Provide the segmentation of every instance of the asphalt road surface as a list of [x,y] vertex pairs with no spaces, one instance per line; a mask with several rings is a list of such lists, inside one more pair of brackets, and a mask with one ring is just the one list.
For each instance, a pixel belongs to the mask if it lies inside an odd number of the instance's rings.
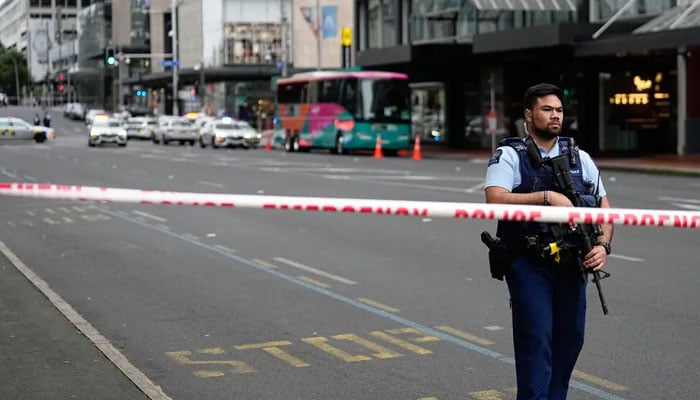
[[[373,215],[61,201],[2,197],[0,201],[0,240],[123,355],[126,361],[172,399],[310,399],[493,400],[514,398],[515,381],[507,290],[504,283],[489,278],[486,249],[479,240],[481,230],[495,231],[495,222]],[[474,202],[483,202],[482,183],[486,165],[480,160],[425,160],[418,162],[405,158],[372,159],[369,155],[334,156],[323,152],[286,154],[279,151],[219,149],[130,141],[127,147],[108,146],[89,148],[84,123],[62,119],[59,112],[52,112],[57,139],[45,144],[0,142],[0,181],[62,184],[212,193]],[[611,315],[603,316],[594,289],[590,284],[586,343],[575,372],[569,399],[694,399],[700,391],[700,307],[697,230],[617,226],[607,269],[613,276],[603,282]],[[602,176],[614,208],[700,209],[700,179],[616,172]],[[12,108],[8,112],[28,120],[36,110]]]

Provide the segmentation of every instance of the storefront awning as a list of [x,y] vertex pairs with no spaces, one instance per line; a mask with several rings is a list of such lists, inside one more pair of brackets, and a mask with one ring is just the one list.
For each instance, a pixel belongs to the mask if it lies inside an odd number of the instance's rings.
[[666,11],[650,21],[633,31],[634,35],[644,33],[655,32],[672,29],[696,28],[700,26],[700,1],[697,0],[685,6],[678,6]]
[[471,0],[474,6],[480,11],[551,11],[576,12],[576,2],[572,0]]

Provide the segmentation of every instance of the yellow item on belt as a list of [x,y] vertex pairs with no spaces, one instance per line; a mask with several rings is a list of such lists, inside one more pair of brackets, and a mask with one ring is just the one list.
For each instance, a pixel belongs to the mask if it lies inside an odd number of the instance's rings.
[[560,252],[561,248],[558,246],[557,242],[553,242],[549,244],[550,255],[552,255],[555,263],[559,263],[560,261]]

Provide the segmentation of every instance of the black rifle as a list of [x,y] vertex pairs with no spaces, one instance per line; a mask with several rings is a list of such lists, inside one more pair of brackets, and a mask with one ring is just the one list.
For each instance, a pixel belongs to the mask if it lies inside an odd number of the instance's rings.
[[[582,252],[580,256],[576,258],[583,280],[586,281],[588,273],[592,273],[602,308],[604,315],[608,314],[607,304],[601,287],[600,280],[608,277],[611,275],[603,270],[593,271],[584,267],[582,257],[586,255],[595,246],[596,238],[603,233],[599,225],[589,224],[578,224],[573,230],[579,233],[579,238]],[[547,160],[552,165],[558,186],[572,203],[576,207],[589,207],[577,189],[572,178],[569,163],[564,155],[561,155]],[[575,164],[575,159],[572,152],[572,160]]]

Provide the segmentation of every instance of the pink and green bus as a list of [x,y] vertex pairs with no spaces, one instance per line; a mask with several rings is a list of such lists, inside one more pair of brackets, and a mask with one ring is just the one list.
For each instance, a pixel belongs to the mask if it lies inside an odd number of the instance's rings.
[[407,74],[373,71],[336,72],[328,71],[318,71],[298,74],[277,80],[277,136],[286,151],[290,152],[314,149],[329,149],[333,153],[342,154],[361,149],[370,150],[375,148],[379,135],[383,152],[389,155],[395,155],[401,150],[410,148],[411,127],[410,108],[410,96]]

